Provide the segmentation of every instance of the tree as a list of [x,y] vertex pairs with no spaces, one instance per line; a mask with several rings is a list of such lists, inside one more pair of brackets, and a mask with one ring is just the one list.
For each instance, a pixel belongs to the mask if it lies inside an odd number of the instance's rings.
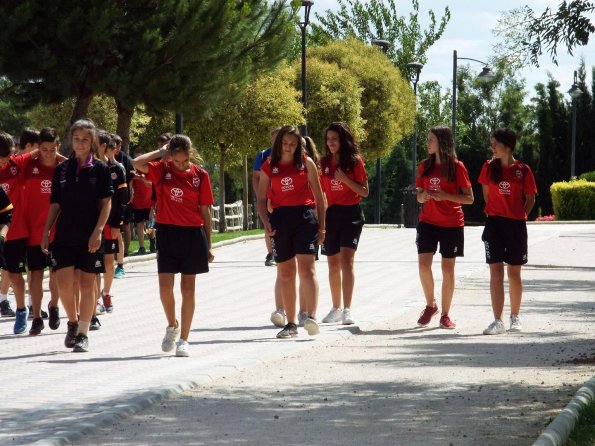
[[595,33],[595,27],[588,15],[595,11],[595,3],[583,0],[576,0],[568,1],[564,0],[558,4],[557,9],[548,8],[540,15],[536,16],[534,11],[530,7],[525,6],[505,12],[499,21],[494,34],[503,37],[503,42],[496,47],[497,51],[509,60],[516,61],[516,66],[522,66],[527,61],[539,67],[539,58],[546,50],[553,62],[557,65],[557,49],[560,44],[564,45],[567,52],[572,55],[575,47],[587,45],[591,34]]
[[27,105],[59,102],[74,96],[76,100],[70,122],[85,115],[92,98],[95,94],[105,94],[116,98],[121,119],[119,127],[125,139],[133,108],[142,102],[150,110],[206,110],[222,99],[223,87],[232,82],[242,87],[259,70],[273,66],[283,59],[293,28],[293,12],[288,2],[283,0],[271,4],[263,0],[212,0],[208,1],[186,0],[128,0],[93,0],[83,3],[72,0],[7,0],[0,3],[0,16],[20,18],[6,21],[0,32],[0,71],[14,83],[11,93]]
[[301,105],[299,101],[299,93],[294,86],[293,72],[290,67],[284,66],[271,74],[264,74],[256,78],[245,90],[241,91],[238,86],[233,84],[228,87],[227,99],[211,110],[210,114],[188,125],[188,133],[205,158],[218,165],[219,180],[218,184],[220,211],[220,218],[219,232],[225,232],[224,206],[226,202],[225,173],[229,173],[229,169],[241,165],[244,156],[253,155],[269,141],[269,132],[272,128],[290,123],[299,125],[303,121]]
[[361,149],[365,156],[370,159],[384,156],[405,136],[411,133],[415,116],[415,98],[407,81],[401,74],[378,49],[365,44],[352,38],[342,41],[335,41],[327,45],[315,48],[310,52],[311,56],[326,62],[333,63],[340,69],[350,72],[357,80],[362,89],[361,102],[361,117],[364,123],[364,134],[361,140]]
[[450,11],[447,6],[444,10],[444,14],[438,21],[435,14],[432,10],[428,11],[430,22],[427,30],[422,31],[419,22],[419,0],[412,0],[413,9],[408,18],[398,15],[396,0],[370,0],[369,2],[361,0],[338,0],[339,9],[337,13],[327,9],[325,15],[315,14],[320,24],[312,23],[312,41],[320,45],[333,40],[345,39],[350,37],[369,42],[373,39],[383,39],[389,42],[390,46],[387,54],[391,61],[404,72],[408,63],[415,61],[426,63],[426,51],[441,37],[450,18]]

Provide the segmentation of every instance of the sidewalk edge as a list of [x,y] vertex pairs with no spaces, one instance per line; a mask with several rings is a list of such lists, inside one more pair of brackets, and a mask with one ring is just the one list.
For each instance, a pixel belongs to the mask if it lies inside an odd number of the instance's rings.
[[533,446],[563,446],[567,441],[575,426],[582,411],[595,400],[595,375],[590,379],[577,391],[575,395],[565,408],[560,413],[546,428],[533,444]]

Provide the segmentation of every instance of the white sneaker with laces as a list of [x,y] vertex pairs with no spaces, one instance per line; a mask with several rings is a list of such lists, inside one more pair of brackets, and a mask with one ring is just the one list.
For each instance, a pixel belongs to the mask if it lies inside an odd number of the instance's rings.
[[173,327],[169,326],[166,329],[166,333],[163,339],[162,344],[162,351],[166,352],[170,352],[174,347],[176,340],[180,334],[180,330],[179,325],[177,320],[176,322],[176,326]]
[[518,332],[522,331],[522,325],[521,320],[518,314],[515,314],[510,316],[510,327],[509,331],[512,332]]
[[189,355],[189,345],[187,341],[182,339],[180,339],[176,344],[176,356],[181,357],[188,357]]
[[333,307],[329,312],[322,320],[323,323],[333,323],[340,322],[342,319],[343,310],[339,308],[335,308]]
[[319,326],[315,319],[311,317],[308,317],[304,322],[304,329],[307,331],[309,335],[318,335],[320,332]]
[[342,313],[342,324],[345,325],[350,325],[354,324],[354,320],[351,313],[350,308],[345,308]]
[[283,310],[282,309],[278,309],[271,313],[270,319],[271,323],[272,323],[277,327],[283,328],[286,324],[286,316]]
[[485,335],[495,335],[507,333],[504,324],[502,320],[496,319],[483,331],[484,336]]
[[298,324],[299,326],[303,326],[304,325],[304,321],[308,318],[308,314],[304,311],[300,312],[299,312],[297,317],[298,319]]

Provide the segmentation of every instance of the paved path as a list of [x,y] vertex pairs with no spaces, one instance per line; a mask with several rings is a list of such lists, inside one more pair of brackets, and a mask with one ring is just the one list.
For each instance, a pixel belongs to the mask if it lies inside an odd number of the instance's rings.
[[[148,414],[136,435],[126,421],[95,436],[78,438],[78,444],[153,444],[190,443],[297,444],[298,440],[314,443],[412,444],[405,435],[424,444],[441,444],[457,438],[456,444],[473,444],[469,416],[486,426],[500,417],[514,418],[513,404],[501,399],[471,401],[463,396],[489,387],[494,398],[505,389],[521,391],[524,380],[514,376],[521,372],[533,378],[541,373],[533,368],[557,369],[556,361],[580,359],[579,354],[593,354],[593,272],[595,268],[595,227],[591,225],[530,225],[530,267],[526,267],[525,331],[522,335],[488,338],[478,335],[490,319],[488,284],[479,228],[467,228],[466,257],[457,264],[457,277],[463,279],[456,296],[453,316],[460,326],[452,332],[412,329],[423,301],[418,280],[413,229],[366,229],[356,258],[358,280],[354,312],[359,327],[326,326],[319,337],[308,337],[303,331],[295,341],[278,341],[267,319],[271,310],[274,269],[262,266],[263,240],[251,241],[219,248],[210,274],[199,278],[195,328],[191,334],[192,358],[176,358],[160,352],[164,320],[159,302],[154,262],[132,265],[125,280],[115,281],[115,313],[102,317],[103,329],[90,335],[91,352],[74,355],[61,347],[65,328],[35,338],[11,335],[12,320],[0,319],[0,363],[5,381],[23,389],[0,400],[0,444],[23,444],[60,437],[76,440],[81,431],[115,418],[133,402],[141,404],[160,389],[199,387],[198,393],[178,399],[180,412],[157,409],[157,416]],[[560,375],[543,383],[545,394],[558,393],[558,408],[548,399],[540,411],[554,414],[566,403],[564,398],[588,378],[587,367],[578,363],[562,395],[556,390],[568,367],[560,363]],[[320,318],[330,307],[325,261],[317,263],[321,285]],[[439,429],[432,442],[421,436],[420,429]],[[324,395],[340,395],[328,414]],[[431,410],[458,398],[466,403]],[[547,420],[537,417],[537,434]],[[465,409],[455,416],[450,407]],[[446,388],[453,397],[444,401]],[[262,437],[270,429],[273,437]],[[184,413],[182,424],[175,421]]]

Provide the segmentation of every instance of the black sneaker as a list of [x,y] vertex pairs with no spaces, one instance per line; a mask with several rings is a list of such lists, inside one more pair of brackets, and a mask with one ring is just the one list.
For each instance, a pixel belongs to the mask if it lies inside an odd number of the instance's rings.
[[[29,319],[34,319],[34,315],[33,308],[32,306],[29,306]],[[41,312],[41,318],[43,319],[47,319],[49,314],[42,309]]]
[[65,339],[64,344],[66,348],[73,348],[75,344],[75,339],[77,335],[78,327],[78,322],[68,322],[67,324],[68,328],[67,329],[67,333]]
[[51,307],[48,303],[49,321],[49,327],[53,330],[55,330],[59,328],[60,324],[59,307]]
[[146,249],[143,247],[139,247],[138,252],[137,250],[137,255],[145,255],[146,253]]
[[277,333],[276,337],[281,339],[292,338],[290,337],[294,337],[298,336],[297,325],[292,323],[288,323],[281,331]]
[[75,342],[73,348],[73,352],[87,352],[88,350],[89,343],[88,342],[88,338],[85,334],[80,333],[76,335]]
[[149,240],[150,244],[150,253],[155,253],[156,251],[156,249],[155,238],[153,238]]
[[265,266],[274,266],[275,264],[274,258],[272,253],[268,253],[265,259]]
[[101,324],[97,316],[93,316],[92,321],[91,319],[89,330],[95,331],[100,329],[101,325]]
[[3,317],[15,317],[15,313],[13,309],[11,308],[10,303],[8,300],[3,300],[5,301],[0,302],[0,316]]
[[29,331],[29,335],[34,336],[39,335],[41,332],[45,327],[44,323],[42,318],[34,318],[31,327]]

